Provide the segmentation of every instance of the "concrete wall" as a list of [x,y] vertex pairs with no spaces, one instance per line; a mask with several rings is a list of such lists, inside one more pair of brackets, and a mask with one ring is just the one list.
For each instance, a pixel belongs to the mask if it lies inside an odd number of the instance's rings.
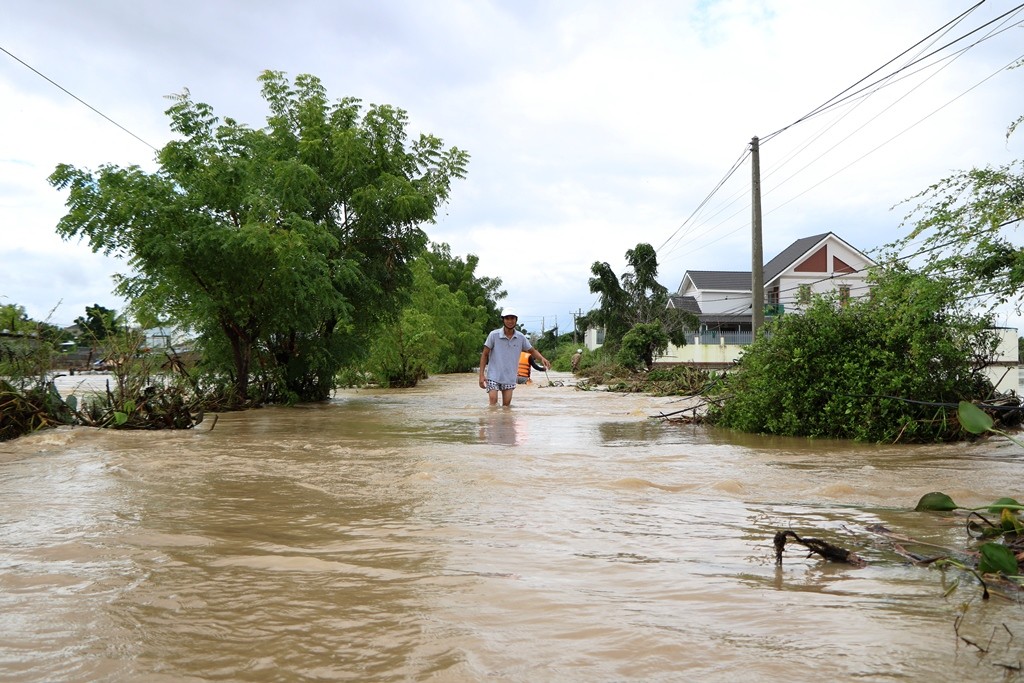
[[[725,343],[711,344],[699,344],[699,337],[695,337],[690,343],[682,347],[670,345],[665,354],[655,359],[655,363],[678,364],[685,364],[708,369],[729,369],[742,354],[745,346]],[[994,328],[1000,336],[1000,342],[991,364],[983,371],[1000,393],[1019,392],[1019,374],[1018,331],[1014,328]]]
[[1017,328],[995,328],[994,331],[1000,334],[1000,341],[992,364],[985,369],[985,374],[993,383],[998,391],[1004,393],[1012,391],[1019,394],[1019,366],[1018,333]]
[[696,337],[685,346],[679,347],[670,344],[664,355],[655,358],[655,363],[686,364],[709,369],[726,369],[734,365],[742,353],[745,346],[733,344],[726,344],[723,339],[717,344],[700,344],[700,338]]

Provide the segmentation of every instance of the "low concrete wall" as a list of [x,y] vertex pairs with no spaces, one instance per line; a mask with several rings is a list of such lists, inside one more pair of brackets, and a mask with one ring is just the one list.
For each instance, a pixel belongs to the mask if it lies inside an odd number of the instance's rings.
[[720,344],[707,344],[691,343],[681,347],[670,345],[665,354],[655,359],[655,363],[674,364],[685,364],[708,369],[726,369],[732,367],[742,354],[745,346],[733,344],[725,344],[723,339]]
[[[733,366],[743,353],[745,345],[725,344],[724,339],[718,344],[691,343],[681,347],[670,345],[665,354],[655,358],[655,364],[684,364],[705,369],[727,369]],[[1019,356],[1018,351],[1018,331],[1013,328],[996,328],[994,331],[1000,334],[1000,342],[992,362],[984,371],[999,393],[1020,392]],[[693,340],[699,342],[699,337]]]

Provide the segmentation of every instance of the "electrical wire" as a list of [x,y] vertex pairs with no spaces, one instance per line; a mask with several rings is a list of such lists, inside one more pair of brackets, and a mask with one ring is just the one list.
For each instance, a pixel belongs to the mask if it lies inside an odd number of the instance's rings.
[[2,46],[0,46],[1,51],[71,97],[138,141],[149,147],[155,151],[159,151],[157,147],[148,142],[92,105],[68,90],[68,89],[58,83],[21,59]]
[[[761,139],[761,143],[810,118],[849,99],[856,94],[863,98],[881,88],[879,84],[891,79],[894,75],[906,70],[910,67],[938,54],[950,46],[955,45],[986,27],[996,24],[1001,21],[1008,22],[1008,18],[1020,12],[1024,5],[1019,5],[996,18],[946,43],[940,48],[933,50],[922,57],[914,59],[908,64],[882,79],[880,79],[842,99],[841,96],[897,60],[938,35],[946,33],[982,4],[978,3],[971,8],[933,32],[910,48],[877,69],[808,114],[789,125]],[[810,187],[779,205],[772,208],[766,214],[774,212],[839,174],[904,134],[928,118],[988,80],[1007,68],[1003,67],[998,70],[972,87],[897,134],[863,154],[853,161]],[[675,230],[656,252],[663,254],[669,254],[675,251],[681,244],[682,238],[688,234],[681,229],[691,223],[697,212],[696,210],[681,226]],[[968,50],[1008,29],[1009,27],[993,29],[988,35],[961,49],[954,59],[960,57]],[[747,227],[741,224],[734,229],[725,233],[716,232],[716,238],[709,243],[703,244],[695,249],[691,249],[690,253],[707,247]],[[736,172],[737,168],[732,168],[709,195],[701,203],[699,209],[707,205],[713,195],[718,193],[724,184],[724,180],[730,177]],[[699,233],[694,233],[692,226],[689,232],[692,238],[707,234],[724,223],[720,223]],[[781,185],[790,180],[801,171],[797,171],[781,183],[769,189],[765,194],[778,190]],[[749,201],[746,206],[726,217],[725,223],[740,214],[744,209],[749,208]],[[739,190],[724,206],[723,209],[734,203],[743,191]],[[834,146],[809,163],[815,162],[836,146]],[[665,249],[675,239],[675,243],[671,248]],[[896,104],[894,101],[883,113]],[[906,93],[897,102],[905,98],[910,93]],[[867,123],[875,120],[876,116]],[[950,59],[948,56],[942,59]],[[800,170],[805,170],[806,166]]]
[[940,53],[986,27],[1008,17],[1020,12],[1024,8],[1024,4],[1019,5],[948,43],[900,68],[895,72],[856,91],[848,93],[863,82],[947,27],[958,23],[981,6],[986,0],[982,0],[920,41],[898,55],[828,100],[792,123],[762,138],[763,144],[788,129],[839,104],[865,90],[922,61]]

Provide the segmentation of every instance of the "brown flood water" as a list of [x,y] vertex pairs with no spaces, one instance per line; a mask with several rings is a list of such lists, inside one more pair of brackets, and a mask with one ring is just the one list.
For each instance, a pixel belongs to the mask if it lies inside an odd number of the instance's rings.
[[[983,603],[976,581],[956,572],[910,566],[865,528],[880,523],[901,534],[962,548],[965,530],[952,516],[911,511],[922,494],[941,489],[963,505],[981,505],[1007,495],[1020,499],[1024,454],[1014,443],[902,447],[743,436],[649,419],[682,406],[678,399],[579,391],[547,383],[572,377],[555,373],[516,391],[513,409],[489,409],[473,374],[432,378],[413,390],[341,390],[331,403],[221,415],[214,429],[158,433],[63,428],[0,444],[0,679],[11,681],[566,681],[1019,680],[1024,650],[1024,606],[999,596]],[[829,564],[791,548],[776,568],[771,537],[780,528],[852,548],[869,562],[861,569]]]

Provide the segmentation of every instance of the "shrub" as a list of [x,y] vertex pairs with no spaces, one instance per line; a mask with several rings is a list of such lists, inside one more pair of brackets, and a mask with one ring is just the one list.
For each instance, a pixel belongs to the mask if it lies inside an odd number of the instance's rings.
[[719,403],[711,408],[707,419],[715,424],[748,432],[798,436],[844,438],[876,442],[953,440],[964,436],[954,415],[958,401],[990,397],[992,386],[979,372],[994,343],[985,319],[959,310],[955,290],[946,282],[921,278],[902,268],[890,269],[874,280],[873,296],[841,306],[829,297],[817,297],[803,315],[785,315],[769,323],[743,355],[736,370],[727,376]]

